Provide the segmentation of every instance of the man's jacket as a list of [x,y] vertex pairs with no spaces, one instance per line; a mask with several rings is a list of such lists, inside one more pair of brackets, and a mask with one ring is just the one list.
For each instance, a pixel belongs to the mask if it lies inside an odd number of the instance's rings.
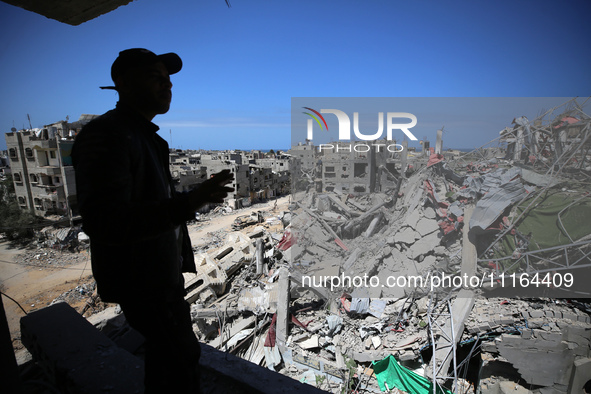
[[166,296],[183,290],[182,272],[195,272],[195,264],[185,221],[195,215],[186,209],[185,196],[175,192],[169,168],[168,143],[156,134],[158,127],[127,106],[119,102],[116,108],[86,124],[76,138],[72,153],[73,163],[75,168],[78,208],[83,220],[83,230],[90,236],[92,269],[101,299],[106,302],[120,302],[131,297],[149,298]]

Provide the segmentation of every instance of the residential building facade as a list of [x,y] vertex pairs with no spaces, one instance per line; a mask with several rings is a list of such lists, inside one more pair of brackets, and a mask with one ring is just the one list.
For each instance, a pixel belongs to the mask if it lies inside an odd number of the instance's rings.
[[13,131],[5,134],[9,160],[18,204],[24,210],[28,210],[37,216],[58,215],[70,215],[76,211],[76,189],[74,171],[71,156],[71,151],[75,136],[82,126],[92,119],[96,115],[82,115],[79,121],[71,123],[63,121],[48,125],[40,129]]

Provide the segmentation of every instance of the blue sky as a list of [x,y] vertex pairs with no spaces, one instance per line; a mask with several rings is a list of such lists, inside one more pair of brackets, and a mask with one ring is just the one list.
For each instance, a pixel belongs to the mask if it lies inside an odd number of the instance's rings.
[[[184,61],[183,71],[173,76],[173,103],[170,111],[154,120],[161,128],[161,135],[176,149],[282,149],[290,146],[291,97],[570,97],[591,95],[591,26],[587,21],[591,5],[587,0],[549,1],[283,1],[232,0],[229,9],[224,0],[188,1],[137,0],[107,14],[78,26],[70,26],[0,2],[0,28],[3,39],[0,48],[0,70],[3,82],[0,129],[3,133],[28,126],[27,113],[34,128],[65,119],[76,120],[82,113],[101,114],[113,107],[117,100],[117,93],[97,88],[110,84],[110,66],[120,50],[133,47],[145,47],[157,53],[177,52]],[[479,146],[497,136],[498,130],[473,133],[468,139],[447,134],[445,146],[463,148]],[[531,118],[538,113],[512,113],[509,107],[505,121],[507,127],[514,116],[525,115]],[[5,140],[1,138],[0,149],[5,149]]]

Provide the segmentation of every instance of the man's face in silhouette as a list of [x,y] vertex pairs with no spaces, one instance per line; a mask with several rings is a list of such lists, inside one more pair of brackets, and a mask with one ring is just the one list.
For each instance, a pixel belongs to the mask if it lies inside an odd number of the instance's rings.
[[150,120],[158,114],[164,114],[169,110],[172,96],[171,90],[172,86],[167,68],[162,62],[158,62],[151,65],[136,67],[128,70],[122,78],[118,88],[122,100],[136,108],[141,113]]

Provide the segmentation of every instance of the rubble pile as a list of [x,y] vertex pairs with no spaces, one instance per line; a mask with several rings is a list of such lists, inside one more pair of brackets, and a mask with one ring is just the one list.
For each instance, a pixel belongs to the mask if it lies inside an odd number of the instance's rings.
[[26,252],[17,256],[16,263],[24,265],[38,267],[65,267],[81,263],[89,260],[88,254],[84,252],[80,253],[64,251],[57,251],[54,249],[39,247],[34,250]]
[[579,392],[591,377],[591,308],[587,272],[591,262],[591,197],[588,191],[591,175],[591,118],[574,104],[559,114],[550,111],[532,122],[523,118],[515,119],[513,128],[502,131],[497,147],[484,147],[454,159],[439,150],[374,165],[368,156],[369,192],[342,192],[331,175],[330,189],[306,172],[292,183],[307,190],[294,191],[289,213],[268,216],[266,212],[240,218],[231,233],[213,233],[211,245],[196,250],[197,274],[186,274],[187,299],[191,304],[194,327],[200,341],[332,393],[375,392],[502,393],[508,391],[547,393]]
[[[427,378],[455,392],[473,387],[488,393],[502,392],[507,382],[530,392],[570,392],[577,384],[580,389],[591,377],[589,304],[584,302],[589,296],[585,267],[590,266],[591,244],[589,178],[591,174],[590,149],[591,119],[576,107],[547,121],[517,119],[511,132],[503,131],[501,140],[510,147],[480,149],[452,161],[439,153],[416,159],[412,167],[420,169],[402,181],[399,190],[395,182],[379,183],[371,194],[322,191],[322,184],[294,198],[290,235],[285,251],[293,277],[312,276],[308,284],[325,303],[323,309],[305,312],[314,330],[293,326],[287,340],[290,347],[301,344],[321,366],[304,365],[331,380],[321,364],[345,357],[366,369],[378,368],[378,361],[391,357]],[[335,342],[348,344],[336,356],[334,338],[326,335],[329,316],[343,320]],[[346,278],[397,278],[388,285],[346,282]],[[363,388],[368,391],[383,389],[378,372]],[[377,301],[385,305],[377,317],[367,312]],[[461,280],[439,287],[445,276]],[[409,307],[391,314],[398,302]],[[432,279],[414,283],[400,279]],[[505,366],[506,372],[496,370],[500,363]],[[353,376],[362,377],[363,371],[354,371]],[[522,147],[520,155],[514,155],[516,147]],[[469,347],[469,356],[460,354]]]
[[96,283],[93,279],[91,282],[85,283],[80,284],[73,288],[61,294],[53,300],[51,304],[54,304],[60,302],[67,302],[68,304],[72,304],[81,301],[87,301],[91,297],[95,296],[96,287]]

